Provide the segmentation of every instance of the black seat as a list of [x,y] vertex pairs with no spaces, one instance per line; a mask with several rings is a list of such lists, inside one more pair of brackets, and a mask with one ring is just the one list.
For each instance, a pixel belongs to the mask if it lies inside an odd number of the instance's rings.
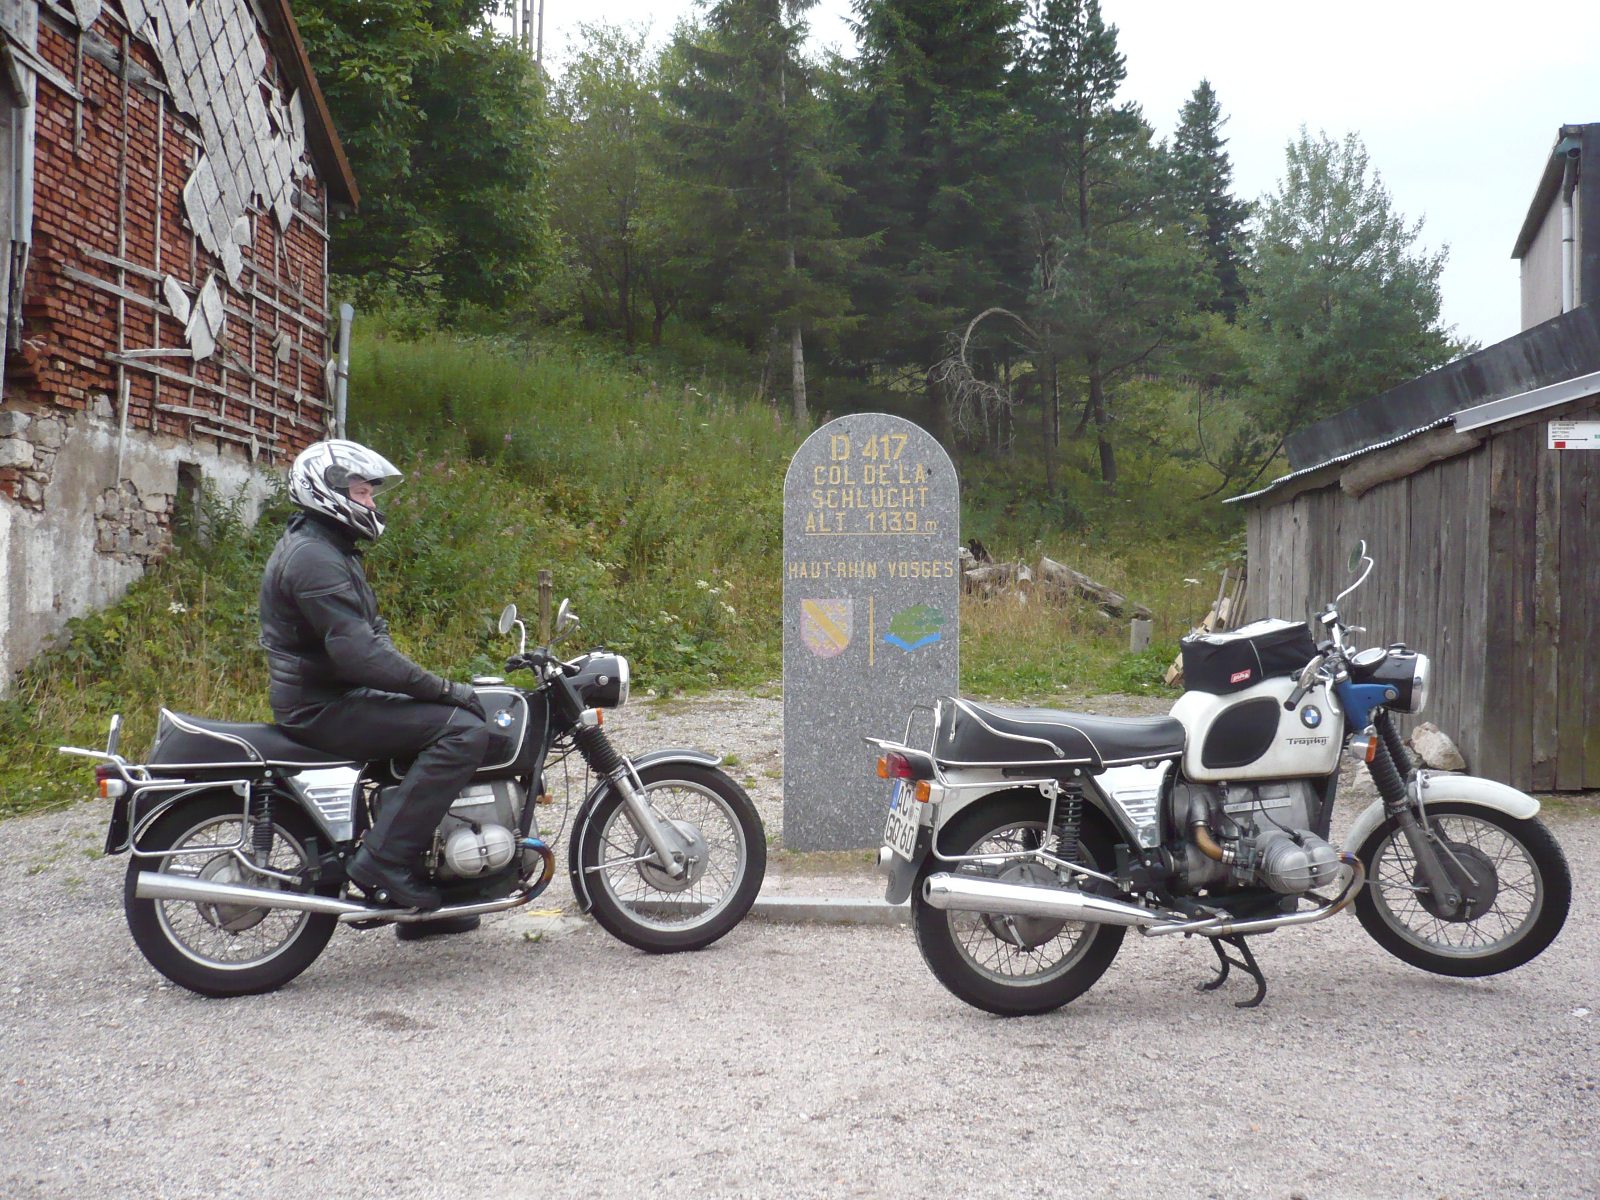
[[324,752],[299,743],[274,724],[226,722],[186,714],[163,711],[150,759],[152,765],[211,765],[251,763],[268,766],[306,769],[351,764],[349,757]]
[[936,740],[936,757],[943,766],[1015,766],[1062,763],[1097,771],[1103,768],[1175,757],[1182,753],[1186,736],[1181,722],[1169,717],[1128,718],[1082,714],[1047,709],[1002,707],[949,697],[941,704],[941,718]]

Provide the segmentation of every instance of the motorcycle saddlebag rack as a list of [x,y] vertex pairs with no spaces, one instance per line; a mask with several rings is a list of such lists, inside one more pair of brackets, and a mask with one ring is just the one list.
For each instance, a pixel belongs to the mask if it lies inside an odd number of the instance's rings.
[[1317,652],[1309,626],[1305,623],[1266,618],[1229,632],[1191,635],[1180,639],[1184,685],[1187,689],[1213,694],[1227,694],[1247,689],[1271,677],[1297,674]]

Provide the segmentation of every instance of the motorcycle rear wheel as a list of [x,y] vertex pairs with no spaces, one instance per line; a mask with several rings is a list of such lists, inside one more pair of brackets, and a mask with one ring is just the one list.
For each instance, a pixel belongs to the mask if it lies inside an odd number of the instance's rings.
[[1464,884],[1470,895],[1474,885],[1487,907],[1469,921],[1433,912],[1420,885],[1415,856],[1394,818],[1386,819],[1356,851],[1367,869],[1368,881],[1355,903],[1356,915],[1370,936],[1389,953],[1411,965],[1441,975],[1476,978],[1511,970],[1535,958],[1556,938],[1567,916],[1571,893],[1570,873],[1559,844],[1537,818],[1520,820],[1495,810],[1457,801],[1428,805],[1429,821],[1474,874],[1475,884]]
[[[993,869],[970,864],[954,867],[930,856],[919,873],[912,895],[913,923],[918,947],[929,969],[950,992],[972,1006],[999,1016],[1037,1015],[1057,1009],[1086,992],[1110,967],[1125,935],[1124,927],[1098,923],[1046,921],[1042,918],[1009,918],[934,908],[923,899],[923,883],[932,872],[953,870],[995,877]],[[1047,836],[1048,803],[1037,794],[1008,796],[978,803],[958,816],[940,835],[940,850],[952,856],[1035,847]],[[1082,864],[1104,872],[1113,861],[1112,839],[1098,813],[1086,806],[1079,841]],[[1020,882],[1046,882],[1032,879],[1012,867]],[[1049,874],[1043,867],[1024,869]]]
[[[269,878],[249,873],[228,850],[196,854],[169,853],[189,847],[230,846],[239,841],[243,803],[235,796],[215,794],[178,802],[139,839],[141,849],[158,852],[161,856],[129,859],[123,903],[130,932],[143,955],[164,977],[194,992],[211,997],[230,997],[275,991],[299,975],[321,954],[338,923],[334,915],[136,897],[139,872],[157,871],[272,888],[280,886]],[[291,874],[308,865],[307,838],[312,835],[307,820],[294,810],[275,813],[273,843],[267,864],[274,870]]]
[[651,848],[636,831],[618,792],[607,789],[573,843],[573,865],[591,902],[591,914],[609,933],[631,946],[654,954],[698,950],[725,936],[749,911],[763,882],[766,863],[765,829],[747,793],[723,771],[694,764],[670,762],[645,767],[639,772],[646,798],[659,816],[675,824],[701,850],[701,861],[688,879],[672,879],[650,860]]

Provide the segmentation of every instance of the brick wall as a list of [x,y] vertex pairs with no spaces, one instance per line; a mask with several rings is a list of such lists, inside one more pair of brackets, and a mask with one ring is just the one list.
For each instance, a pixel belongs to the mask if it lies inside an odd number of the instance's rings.
[[[329,417],[323,367],[331,353],[326,306],[326,208],[323,188],[313,172],[300,180],[295,218],[283,232],[270,212],[249,214],[251,237],[238,287],[230,287],[220,262],[199,244],[183,212],[182,194],[199,158],[199,135],[144,78],[162,79],[153,49],[129,36],[117,10],[109,4],[87,37],[100,42],[101,57],[79,52],[79,33],[44,10],[37,52],[68,80],[80,79],[81,102],[41,77],[37,84],[33,240],[23,305],[23,348],[7,362],[7,405],[36,410],[86,411],[108,401],[120,426],[126,385],[126,425],[131,435],[159,432],[279,465],[326,432]],[[118,363],[113,355],[186,346],[183,327],[163,296],[162,278],[176,276],[192,299],[213,272],[222,286],[227,314],[226,337],[217,354],[199,363],[183,357],[144,357]],[[27,467],[0,465],[0,493],[28,505],[38,488],[26,487]],[[123,80],[120,59],[126,44],[132,79]]]

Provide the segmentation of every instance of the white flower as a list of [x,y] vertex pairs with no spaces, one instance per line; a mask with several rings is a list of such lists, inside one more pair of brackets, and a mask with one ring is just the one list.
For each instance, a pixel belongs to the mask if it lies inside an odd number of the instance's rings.
[[1200,581],[1194,578],[1185,577],[1182,582],[1186,585],[1198,585]]
[[732,606],[724,602],[721,606],[731,619],[736,617],[736,611]]
[[715,672],[707,672],[707,679],[712,683],[719,681],[719,675]]
[[697,579],[696,584],[697,588],[704,590],[708,589],[711,586],[707,580],[703,579]]
[[173,614],[183,614],[187,612],[187,607],[183,602],[174,601],[169,604],[168,611]]
[[718,596],[722,594],[722,589],[718,587],[711,587],[708,593],[712,596]]

